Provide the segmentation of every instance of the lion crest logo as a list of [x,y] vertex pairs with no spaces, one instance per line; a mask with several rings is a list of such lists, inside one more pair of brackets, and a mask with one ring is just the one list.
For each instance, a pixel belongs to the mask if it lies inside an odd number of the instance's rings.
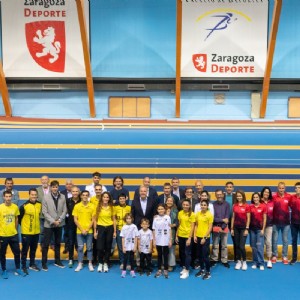
[[26,23],[26,36],[27,46],[32,57],[38,65],[50,71],[55,72],[59,72],[63,73],[65,69],[65,52],[66,46],[65,29],[65,25],[64,21],[40,21],[36,22]]
[[45,56],[49,54],[53,57],[48,59],[51,64],[55,62],[59,57],[59,56],[61,45],[59,41],[55,41],[55,29],[52,27],[48,27],[48,28],[44,30],[42,34],[41,30],[37,30],[36,33],[37,36],[33,38],[34,42],[42,45],[43,47],[43,51],[41,52],[37,52],[36,55],[37,57],[41,57]]

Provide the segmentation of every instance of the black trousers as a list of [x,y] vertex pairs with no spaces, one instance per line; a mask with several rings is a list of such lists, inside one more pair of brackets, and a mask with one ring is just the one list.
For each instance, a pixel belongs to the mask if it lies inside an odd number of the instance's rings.
[[241,260],[246,261],[246,251],[245,247],[247,236],[244,236],[244,234],[245,228],[234,228],[234,242],[236,246],[236,256],[237,260]]
[[20,251],[18,235],[13,235],[15,236],[5,237],[0,237],[0,255],[1,265],[2,271],[6,270],[6,253],[8,245],[9,245],[14,255],[14,260],[16,269],[20,269]]
[[132,251],[126,251],[126,253],[124,253],[123,269],[123,270],[127,270],[126,269],[128,262],[131,267],[133,271],[134,257],[134,252]]
[[22,243],[21,258],[22,268],[26,268],[26,261],[28,252],[30,249],[29,255],[30,261],[29,266],[31,266],[35,264],[35,260],[36,252],[38,244],[39,238],[39,234],[31,235],[22,234]]
[[168,263],[169,247],[167,246],[161,246],[157,245],[156,247],[158,256],[157,255],[158,263],[158,270],[160,270],[162,265],[162,262],[164,262],[164,270],[168,270]]
[[145,253],[141,252],[140,255],[140,266],[143,272],[144,271],[150,271],[150,273],[152,268],[151,259],[152,257],[150,253]]
[[204,267],[207,272],[210,272],[210,263],[209,258],[210,248],[209,250],[210,244],[210,239],[206,239],[205,243],[202,246],[201,242],[202,238],[201,237],[197,237],[197,247],[198,257],[200,265],[201,270],[204,270]]
[[98,233],[97,238],[97,243],[98,257],[99,263],[103,264],[104,263],[109,263],[109,259],[110,257],[112,244],[113,238],[113,225],[109,226],[105,226],[97,225],[97,229]]
[[[181,267],[185,267],[188,270],[190,268],[191,260],[191,244],[188,246],[186,246],[186,242],[188,239],[189,238],[179,237],[178,236],[179,251],[180,265]],[[196,248],[195,246],[194,248]]]
[[67,248],[65,243],[65,249],[66,247],[69,251],[69,260],[73,260],[74,258],[74,248],[76,249],[78,248],[77,239],[77,235],[76,233],[77,227],[73,225],[69,225],[67,226],[68,236],[68,244]]
[[44,242],[42,248],[42,264],[46,264],[47,262],[49,245],[51,241],[53,234],[54,236],[54,244],[55,250],[54,248],[55,254],[55,262],[60,261],[60,252],[62,233],[62,227],[60,227],[46,228],[45,226],[44,231]]

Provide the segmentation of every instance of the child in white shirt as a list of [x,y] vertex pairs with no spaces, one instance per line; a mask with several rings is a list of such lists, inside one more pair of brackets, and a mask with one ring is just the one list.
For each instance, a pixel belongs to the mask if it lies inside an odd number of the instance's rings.
[[[137,249],[137,244],[138,230],[135,224],[132,224],[133,220],[133,217],[131,213],[126,213],[124,219],[126,224],[122,227],[120,235],[122,238],[122,247],[124,255],[123,268],[121,275],[124,278],[126,275],[126,270],[128,261],[132,268],[133,268],[134,252],[135,253]],[[130,271],[130,273],[131,277],[135,277],[135,273],[133,269]]]
[[172,240],[171,229],[170,224],[171,226],[171,221],[170,216],[166,215],[166,211],[163,204],[159,204],[157,208],[158,215],[154,217],[153,224],[153,246],[156,246],[158,257],[158,270],[154,278],[160,277],[162,274],[161,268],[162,264],[162,260],[164,263],[164,274],[165,278],[168,278],[168,260],[169,248],[172,247]]
[[[146,270],[148,276],[152,275],[151,274],[151,260],[153,245],[153,236],[152,232],[149,228],[150,223],[148,219],[144,218],[141,221],[141,225],[142,229],[140,231],[139,229],[138,244],[138,248],[140,255],[140,268],[141,266],[140,275],[142,275]],[[145,263],[146,260],[146,265]]]

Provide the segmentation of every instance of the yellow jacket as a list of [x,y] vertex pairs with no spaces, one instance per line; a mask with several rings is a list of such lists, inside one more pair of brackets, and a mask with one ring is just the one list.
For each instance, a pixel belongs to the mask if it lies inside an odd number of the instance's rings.
[[40,219],[42,208],[42,204],[38,201],[37,200],[34,204],[28,200],[28,201],[23,204],[20,208],[20,211],[19,222],[21,225],[21,232],[22,234],[31,235],[39,234],[40,232]]

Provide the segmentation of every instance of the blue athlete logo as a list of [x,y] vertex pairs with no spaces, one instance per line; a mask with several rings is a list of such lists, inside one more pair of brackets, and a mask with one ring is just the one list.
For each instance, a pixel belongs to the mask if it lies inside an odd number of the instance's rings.
[[210,31],[208,35],[206,36],[205,40],[207,40],[213,32],[221,30],[225,30],[232,22],[237,20],[237,18],[233,18],[233,14],[231,13],[227,13],[223,15],[214,15],[211,17],[218,18],[223,18],[214,26],[216,27],[205,29]]

